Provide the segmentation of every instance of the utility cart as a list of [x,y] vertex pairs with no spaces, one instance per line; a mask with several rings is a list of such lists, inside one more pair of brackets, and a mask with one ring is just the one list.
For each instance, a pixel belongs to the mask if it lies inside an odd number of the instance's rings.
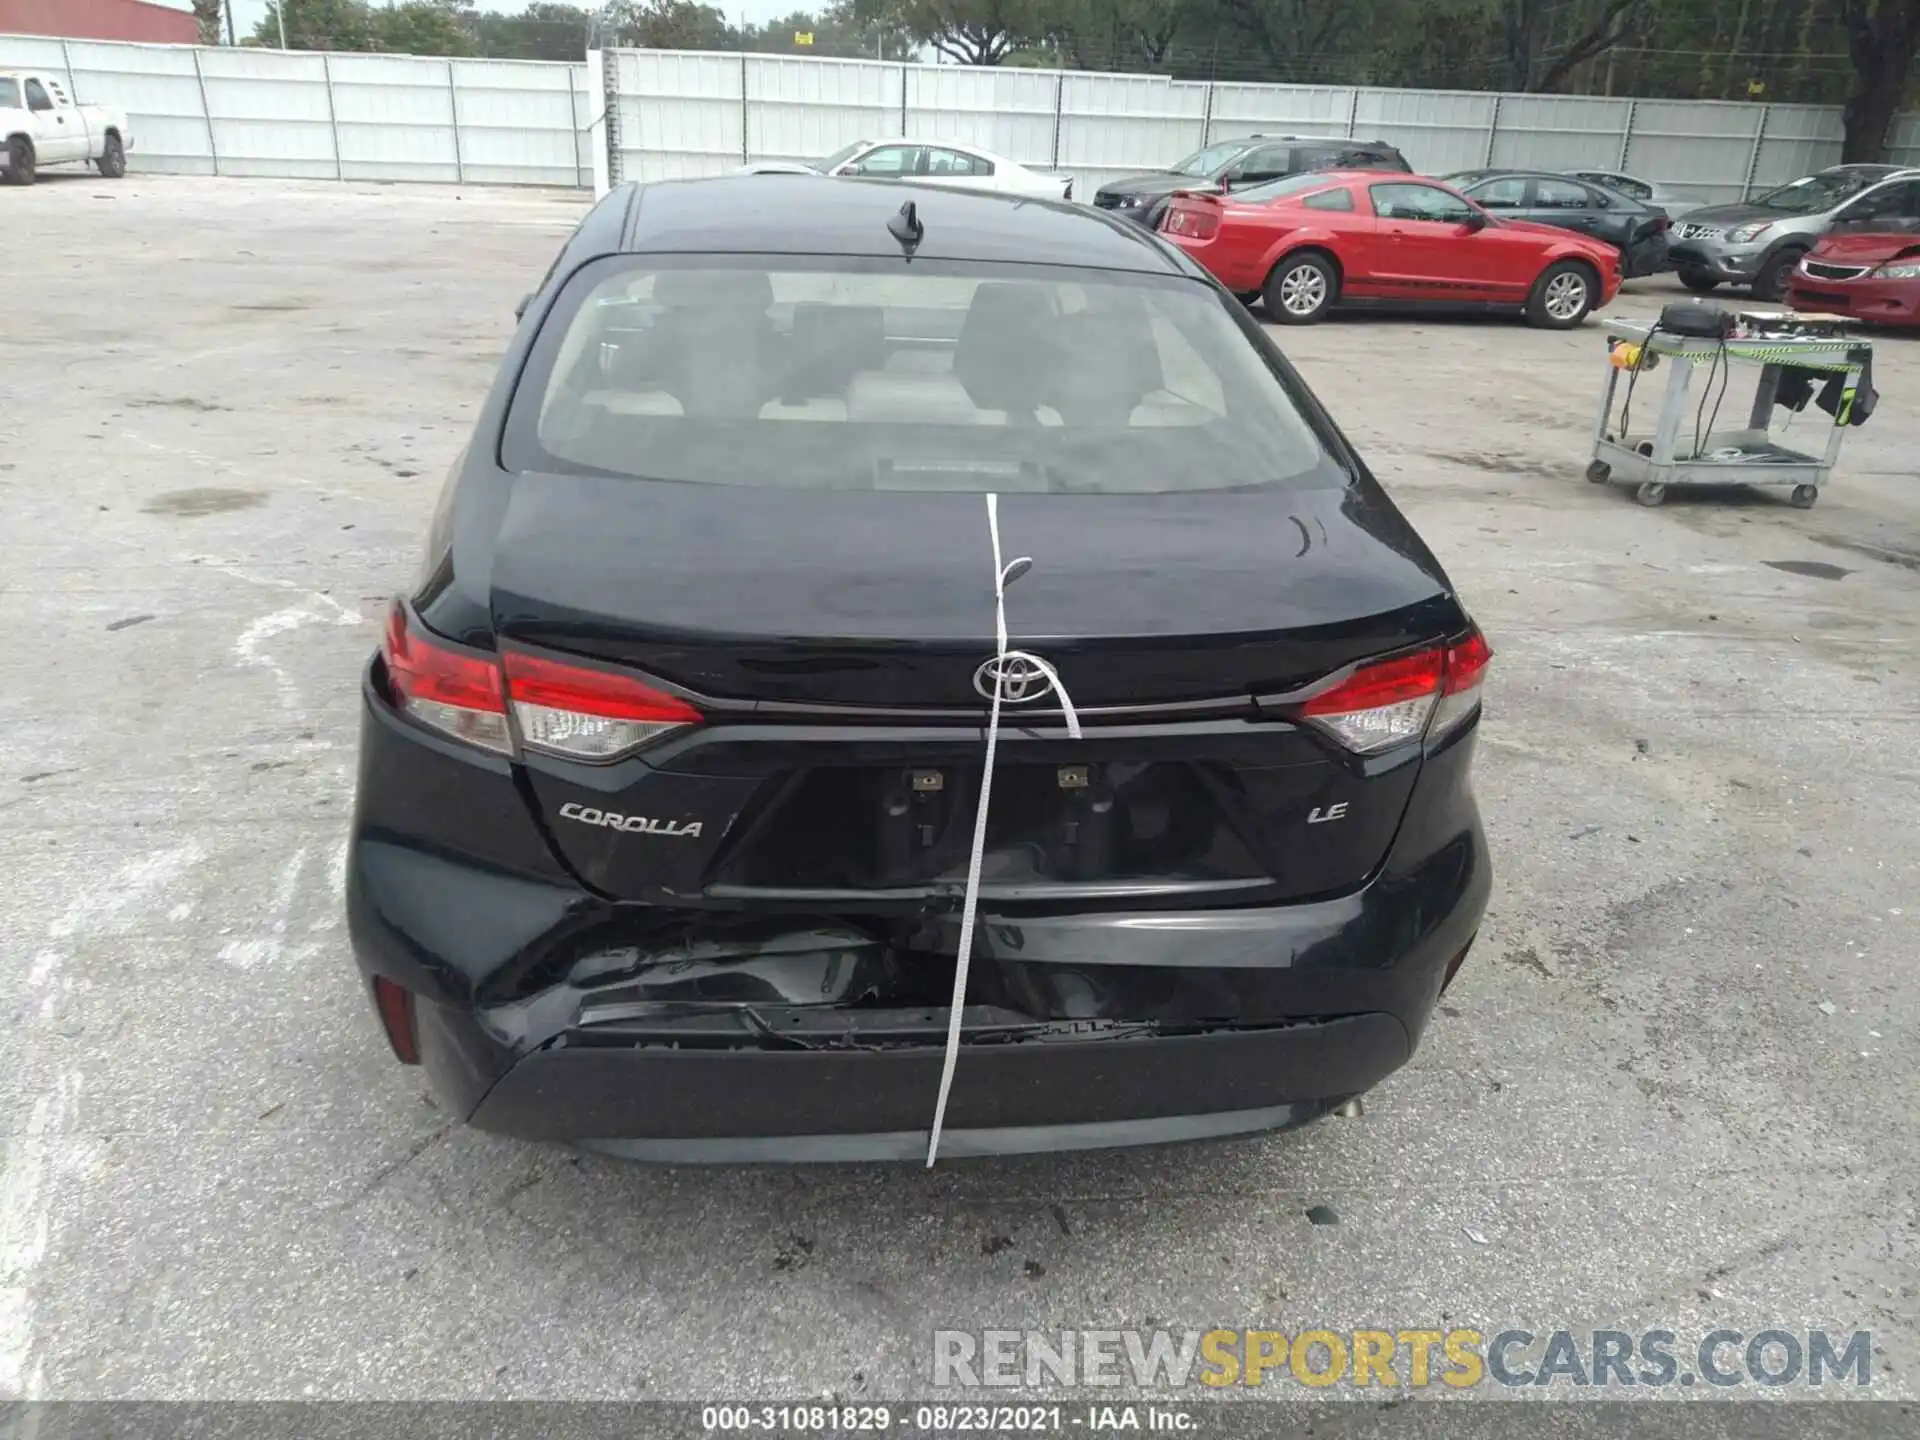
[[[1871,343],[1851,334],[1796,334],[1786,325],[1720,337],[1680,335],[1649,324],[1614,320],[1607,325],[1609,363],[1586,475],[1592,483],[1632,483],[1638,503],[1655,507],[1665,500],[1669,485],[1790,486],[1793,506],[1812,507],[1839,454],[1863,373],[1870,368]],[[1772,424],[1784,377],[1799,383],[1841,377],[1837,402],[1816,408],[1803,398],[1804,411],[1789,410],[1777,433]],[[1743,428],[1714,428],[1735,367],[1758,377]],[[1636,413],[1654,418],[1650,433],[1627,430]],[[1616,362],[1615,349],[1622,344],[1637,348],[1631,366]],[[1800,449],[1785,443],[1797,420]],[[1734,415],[1743,403],[1736,390]]]

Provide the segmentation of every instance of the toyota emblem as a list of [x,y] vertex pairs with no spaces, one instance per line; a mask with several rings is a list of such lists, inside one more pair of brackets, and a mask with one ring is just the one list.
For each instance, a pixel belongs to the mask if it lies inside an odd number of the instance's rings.
[[991,657],[974,671],[973,686],[979,694],[990,701],[994,698],[997,687],[1002,702],[1015,705],[1040,700],[1054,691],[1054,682],[1047,669],[1030,656],[1017,652]]

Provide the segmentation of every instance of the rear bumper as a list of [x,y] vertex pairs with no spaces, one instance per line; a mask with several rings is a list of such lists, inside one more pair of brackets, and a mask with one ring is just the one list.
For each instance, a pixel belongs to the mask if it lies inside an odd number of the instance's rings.
[[1920,326],[1920,279],[1864,279],[1841,282],[1825,281],[1796,272],[1790,284],[1786,299],[1790,308],[1803,311],[1841,314],[1863,321],[1902,326]]
[[[600,898],[565,871],[533,828],[506,766],[421,737],[370,707],[364,714],[360,781],[348,869],[348,920],[358,967],[411,993],[419,1060],[443,1109],[480,1129],[660,1160],[914,1159],[923,1155],[939,1082],[958,923],[957,904],[905,919],[881,908],[712,904],[697,897],[675,910]],[[1105,909],[1005,902],[981,907],[966,1013],[997,1005],[1044,1032],[963,1040],[941,1146],[945,1154],[1011,1153],[1195,1139],[1300,1124],[1374,1085],[1410,1059],[1438,998],[1479,929],[1491,871],[1469,778],[1477,721],[1426,757],[1388,857],[1367,885],[1330,899],[1262,907]],[[690,999],[714,1014],[697,1044],[685,1042],[665,1012]],[[788,1016],[830,1024],[830,1037],[791,1049]],[[408,832],[425,805],[446,825],[430,842]],[[488,858],[462,853],[460,836],[487,836]]]
[[1181,250],[1210,274],[1224,287],[1237,295],[1260,291],[1265,284],[1266,274],[1234,261],[1218,247],[1213,239],[1199,239],[1162,231],[1159,238]]
[[1669,242],[1665,235],[1648,238],[1631,247],[1622,257],[1622,267],[1625,278],[1638,278],[1674,268]]
[[[469,1119],[478,1128],[533,1139],[562,1139],[637,1159],[923,1159],[943,1061],[939,1049],[832,1054],[763,1051],[547,1050],[525,1058],[492,1089]],[[943,1126],[941,1152],[985,1154],[1143,1144],[1283,1127],[1311,1120],[1345,1097],[1367,1090],[1410,1057],[1412,1046],[1405,1028],[1391,1015],[1371,1014],[1253,1033],[975,1047],[962,1050]]]

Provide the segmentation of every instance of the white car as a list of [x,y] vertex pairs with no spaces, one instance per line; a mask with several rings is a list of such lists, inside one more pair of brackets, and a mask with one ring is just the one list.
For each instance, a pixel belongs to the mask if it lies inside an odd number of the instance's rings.
[[1572,177],[1624,194],[1633,199],[1665,211],[1670,219],[1676,219],[1694,209],[1702,208],[1704,202],[1677,194],[1658,184],[1615,171],[1569,171]]
[[905,139],[859,140],[817,161],[765,160],[739,167],[738,174],[786,173],[915,180],[919,182],[1055,199],[1072,199],[1072,176],[1034,170],[991,152],[953,141],[929,143]]
[[118,108],[93,104],[75,105],[59,79],[42,72],[0,70],[0,168],[6,179],[17,185],[33,184],[42,165],[77,162],[94,164],[106,178],[118,178],[125,173],[127,152],[132,148],[132,133],[126,114]]

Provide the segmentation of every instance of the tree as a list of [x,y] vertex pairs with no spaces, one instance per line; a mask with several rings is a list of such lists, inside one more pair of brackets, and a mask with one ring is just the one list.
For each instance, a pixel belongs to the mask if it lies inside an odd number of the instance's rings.
[[517,15],[482,11],[473,17],[477,53],[488,57],[535,59],[554,61],[577,61],[584,55],[590,19],[589,11],[580,5],[561,3],[532,3]]
[[1856,82],[1844,106],[1843,162],[1874,162],[1883,158],[1890,124],[1904,101],[1916,51],[1920,46],[1920,0],[1838,0]]
[[[764,53],[881,59],[899,61],[913,59],[917,48],[912,37],[873,0],[842,0],[818,14],[798,10],[759,27],[743,26],[738,33],[739,48]],[[796,33],[811,36],[810,44],[800,45],[793,40]]]
[[1125,70],[1140,67],[1155,70],[1165,67],[1176,37],[1192,24],[1197,13],[1214,8],[1213,0],[1063,0],[1049,34],[1049,45],[1061,61],[1074,68]]
[[1327,73],[1326,60],[1349,41],[1371,32],[1375,14],[1374,0],[1215,0],[1224,19],[1242,36],[1253,43],[1280,74],[1275,78],[1293,80],[1312,77],[1338,81],[1339,76]]
[[1619,45],[1635,22],[1643,17],[1648,0],[1600,0],[1580,7],[1582,12],[1556,55],[1541,66],[1542,30],[1551,13],[1558,20],[1569,7],[1566,0],[1505,0],[1505,39],[1506,71],[1504,88],[1512,91],[1558,91],[1574,70]]
[[617,0],[604,11],[604,21],[599,32],[603,43],[647,48],[713,50],[737,48],[737,38],[721,10],[690,0]]
[[203,45],[219,45],[223,38],[224,0],[192,0],[192,9],[196,23],[199,43]]
[[961,64],[988,66],[1001,64],[1015,48],[1045,42],[1052,25],[1047,0],[900,0],[893,9],[900,25],[915,39]]
[[373,48],[389,53],[442,56],[470,55],[476,52],[475,37],[462,21],[471,17],[471,10],[440,0],[406,0],[370,12]]
[[834,35],[851,41],[857,54],[885,60],[906,61],[919,58],[919,43],[898,16],[897,7],[884,0],[838,0],[821,14],[821,21]]
[[365,51],[375,48],[371,8],[360,0],[270,0],[265,13],[254,29],[252,43],[275,48],[280,42],[280,18],[284,14],[286,44],[290,49],[307,50]]

